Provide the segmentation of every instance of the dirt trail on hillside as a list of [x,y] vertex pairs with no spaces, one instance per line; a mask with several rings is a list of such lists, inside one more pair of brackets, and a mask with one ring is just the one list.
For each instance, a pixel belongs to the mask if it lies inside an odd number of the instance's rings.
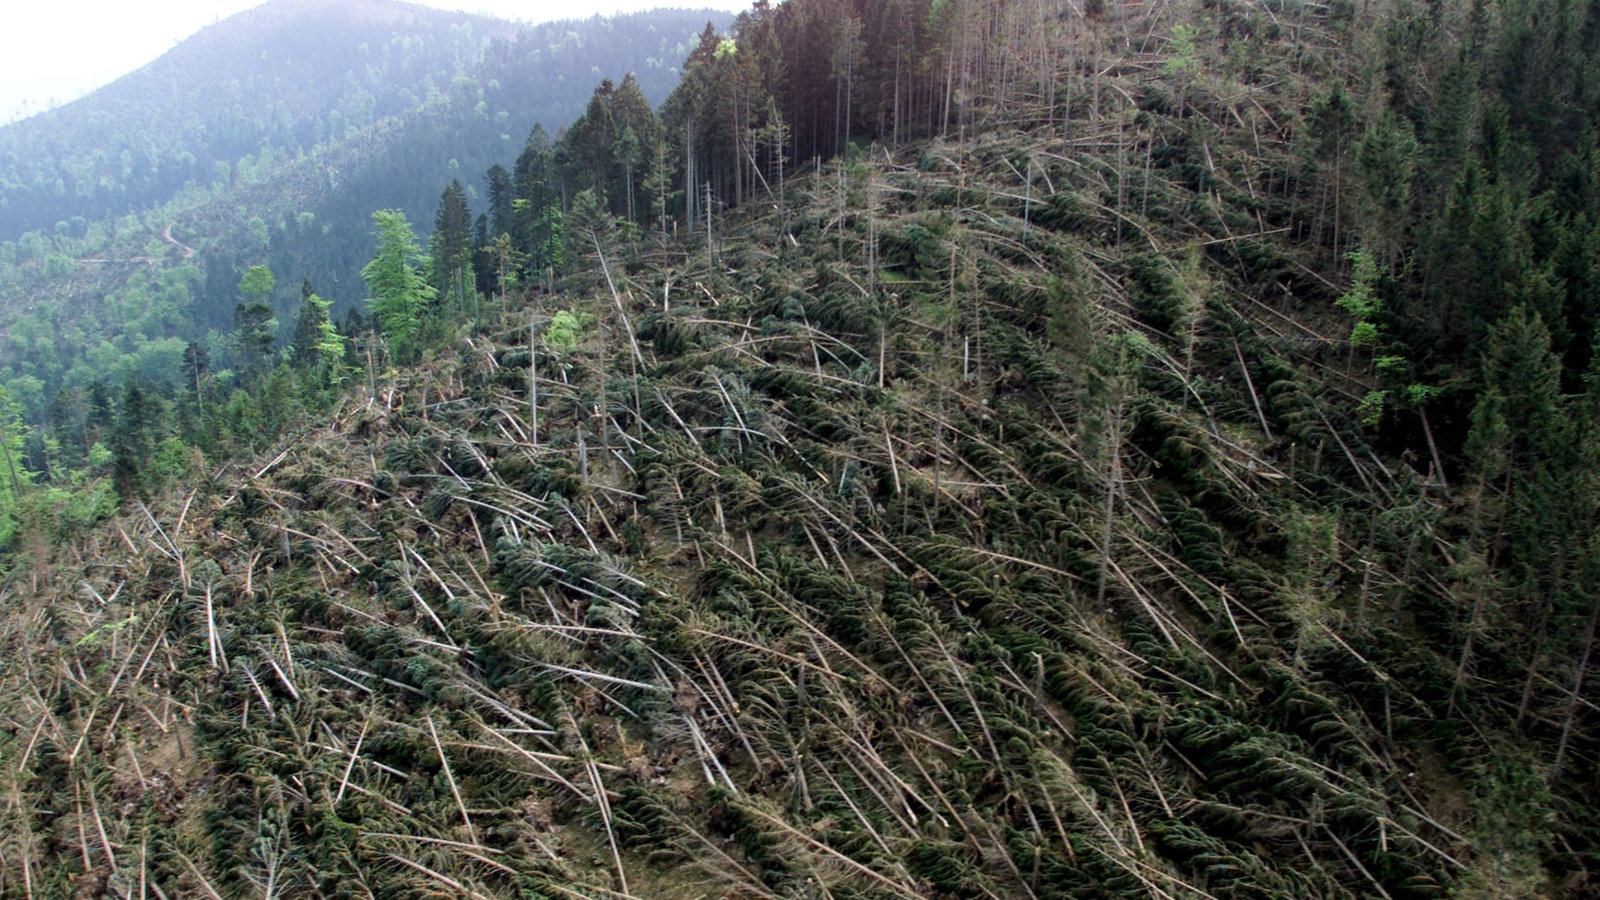
[[[136,256],[128,258],[87,257],[77,260],[81,264],[90,264],[133,263],[153,266],[162,260],[158,258],[149,256]],[[174,226],[169,223],[161,234],[161,240],[179,249],[181,258],[187,260],[195,256],[197,252],[194,248],[182,243],[173,237],[172,231]]]
[[169,223],[164,230],[162,234],[162,239],[168,243],[179,248],[182,259],[191,259],[196,253],[195,249],[180,242],[172,236],[173,225]]

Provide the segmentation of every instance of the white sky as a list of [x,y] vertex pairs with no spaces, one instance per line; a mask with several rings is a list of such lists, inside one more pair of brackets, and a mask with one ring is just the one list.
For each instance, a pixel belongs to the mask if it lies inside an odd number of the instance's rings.
[[[261,4],[262,0],[10,0],[0,18],[0,124],[66,103],[148,63],[200,29],[233,14]],[[645,10],[659,7],[718,8],[736,12],[749,8],[749,0],[473,0],[411,0],[446,10],[463,9],[512,20],[534,22]]]

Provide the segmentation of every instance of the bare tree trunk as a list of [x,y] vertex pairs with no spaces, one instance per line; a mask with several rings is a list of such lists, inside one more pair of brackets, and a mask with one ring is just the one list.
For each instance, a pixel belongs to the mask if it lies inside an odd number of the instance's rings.
[[699,214],[700,199],[697,168],[694,150],[694,123],[691,117],[685,124],[685,197],[688,233],[694,233]]
[[1118,120],[1117,167],[1117,203],[1116,246],[1122,248],[1126,203],[1126,119],[1119,107],[1117,115]]
[[635,203],[633,179],[634,171],[634,165],[630,160],[625,167],[625,176],[627,196],[627,211],[629,222],[637,222]]
[[1041,0],[1038,6],[1039,72],[1040,84],[1044,86],[1047,113],[1045,118],[1047,129],[1053,126],[1055,114],[1057,90],[1055,67],[1051,52],[1053,42],[1049,33],[1045,1]]
[[1111,548],[1114,532],[1115,508],[1121,484],[1121,449],[1123,421],[1126,409],[1125,398],[1119,395],[1108,412],[1106,440],[1107,444],[1106,451],[1109,455],[1103,510],[1103,524],[1101,538],[1101,556],[1097,590],[1097,604],[1104,610],[1111,556]]
[[876,166],[869,163],[867,168],[868,180],[866,195],[866,211],[868,223],[867,256],[867,287],[869,295],[876,297],[878,282],[878,235],[876,211],[878,199],[876,187]]
[[1333,190],[1334,198],[1333,229],[1333,252],[1335,272],[1343,272],[1343,263],[1341,249],[1341,218],[1343,137],[1340,133],[1335,142],[1334,177]]
[[786,205],[785,171],[785,146],[787,142],[787,127],[780,115],[774,140],[778,180],[778,197],[780,218],[786,231],[788,224]]
[[599,447],[603,460],[610,445],[610,435],[609,431],[610,419],[608,397],[608,365],[605,351],[606,339],[604,334],[603,317],[597,315],[596,320],[598,342],[597,360],[599,368],[599,398],[595,413],[599,420]]
[[1577,666],[1568,706],[1550,775],[1552,781],[1558,778],[1564,765],[1570,739],[1581,704],[1581,696],[1597,633],[1597,625],[1600,625],[1600,604],[1597,604],[1591,614],[1587,630],[1583,653]]
[[[641,406],[639,394],[639,370],[645,363],[634,329],[612,275],[598,235],[591,235],[597,258],[599,262],[610,294],[629,343],[630,351],[630,379],[633,386],[634,404],[632,416],[636,423],[642,423]],[[606,421],[610,420],[609,411],[603,411]]]
[[901,98],[901,82],[902,54],[901,48],[896,48],[893,109],[892,124],[892,146],[896,148],[900,145]]
[[1472,610],[1466,637],[1463,643],[1449,702],[1450,710],[1454,709],[1457,694],[1464,688],[1472,655],[1474,638],[1482,618],[1484,601],[1481,589],[1474,598]]
[[834,126],[833,139],[835,156],[843,156],[843,150],[841,139],[844,132],[841,123],[840,118],[844,105],[843,97],[844,85],[842,81],[837,79],[836,74],[834,113]]
[[887,315],[880,313],[879,322],[879,342],[877,387],[881,390],[885,387],[886,347],[888,324]]
[[534,330],[537,326],[533,319],[528,319],[528,419],[533,426],[533,448],[538,451],[539,443],[539,339]]
[[660,231],[663,238],[667,235],[667,219],[666,192],[667,186],[665,141],[658,136],[657,145],[657,160],[656,177],[658,195],[657,199]]
[[943,121],[940,134],[948,135],[954,94],[956,55],[955,48],[951,46],[948,50],[945,92],[943,111]]
[[711,184],[708,179],[704,185],[704,204],[705,226],[708,254],[708,260],[714,261],[715,255],[712,215],[712,199]]
[[1425,409],[1419,404],[1419,414],[1433,461],[1434,468],[1441,487],[1448,489],[1448,485],[1441,457],[1437,447],[1428,417]]
[[1515,722],[1517,729],[1521,730],[1531,711],[1539,672],[1539,665],[1545,650],[1552,613],[1551,604],[1547,599],[1543,604],[1543,609],[1533,649]]
[[856,35],[856,21],[853,16],[846,20],[845,28],[846,40],[846,74],[844,120],[844,146],[848,148],[851,138],[851,121],[853,101],[853,76],[854,54]]

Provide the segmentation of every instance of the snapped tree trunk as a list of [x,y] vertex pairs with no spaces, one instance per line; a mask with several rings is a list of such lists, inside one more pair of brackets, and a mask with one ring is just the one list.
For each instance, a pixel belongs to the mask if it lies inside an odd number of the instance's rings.
[[530,353],[529,368],[529,394],[531,433],[534,449],[538,450],[539,440],[539,422],[538,389],[536,362],[537,354],[536,322],[530,319],[529,330],[529,349]]
[[1574,674],[1574,683],[1571,690],[1567,709],[1550,775],[1552,782],[1559,777],[1563,767],[1574,725],[1582,705],[1582,692],[1595,643],[1597,628],[1600,623],[1600,604],[1596,604],[1589,620],[1583,651]]

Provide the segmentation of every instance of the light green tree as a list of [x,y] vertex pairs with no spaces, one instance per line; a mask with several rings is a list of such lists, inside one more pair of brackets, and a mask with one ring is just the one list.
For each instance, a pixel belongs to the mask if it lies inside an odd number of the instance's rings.
[[402,361],[412,359],[418,349],[416,342],[427,306],[436,295],[435,289],[427,283],[421,272],[424,268],[417,237],[403,212],[396,210],[381,210],[373,213],[377,249],[375,257],[361,270],[369,291],[368,305],[395,356]]
[[569,355],[575,351],[584,338],[586,329],[595,322],[592,314],[579,310],[563,310],[556,313],[550,321],[545,331],[544,340],[546,347],[558,354]]
[[20,406],[8,390],[0,386],[0,548],[9,545],[17,531],[18,506],[22,499],[25,486],[29,483],[29,473],[24,467],[23,452],[26,428],[22,421]]
[[273,350],[278,324],[273,315],[270,296],[275,286],[275,278],[270,269],[262,265],[256,265],[247,270],[242,277],[238,287],[241,301],[236,307],[236,335],[239,367],[248,384],[254,384],[273,363]]
[[337,384],[342,381],[347,371],[345,338],[339,333],[330,315],[331,302],[312,291],[304,297],[296,334],[295,362],[299,367],[321,373],[318,377],[326,376],[327,381]]

